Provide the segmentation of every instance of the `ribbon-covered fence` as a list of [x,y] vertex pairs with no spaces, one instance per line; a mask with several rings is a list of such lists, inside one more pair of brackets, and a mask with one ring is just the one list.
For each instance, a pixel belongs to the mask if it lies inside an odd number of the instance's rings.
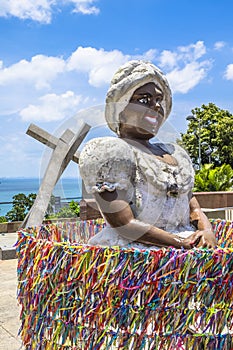
[[155,251],[149,250],[127,249],[116,247],[99,247],[87,245],[87,240],[104,226],[103,221],[91,220],[84,222],[73,222],[53,224],[20,231],[17,244],[18,264],[18,300],[21,306],[21,327],[20,332],[23,344],[27,350],[94,350],[123,349],[128,350],[189,349],[233,349],[233,247],[232,243],[233,233],[233,223],[220,220],[211,220],[218,242],[218,248],[213,250],[204,249],[180,250],[172,248],[162,249]]

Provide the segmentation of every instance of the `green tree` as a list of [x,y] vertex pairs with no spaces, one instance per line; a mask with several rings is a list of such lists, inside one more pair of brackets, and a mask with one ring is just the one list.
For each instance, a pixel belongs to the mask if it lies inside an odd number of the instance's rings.
[[[7,220],[5,216],[0,216],[0,223],[8,222],[7,221]],[[1,208],[0,210],[1,212]]]
[[194,192],[198,192],[219,191],[229,191],[233,189],[233,170],[229,164],[225,164],[219,167],[217,167],[213,168],[213,164],[206,164],[196,173],[195,177]]
[[233,116],[229,111],[221,109],[211,102],[207,105],[202,104],[201,108],[196,108],[192,110],[192,118],[189,118],[189,122],[187,132],[181,134],[181,144],[188,152],[194,164],[199,165],[199,140],[201,147],[201,164],[211,163],[215,166],[220,166],[224,164],[228,164],[233,168]]
[[0,216],[0,223],[8,222],[7,221],[7,220],[5,216]]
[[76,215],[77,216],[79,216],[80,212],[80,206],[78,202],[73,200],[69,203],[69,206],[71,209]]
[[47,219],[58,218],[74,218],[79,216],[80,211],[80,207],[79,203],[73,200],[68,204],[70,205],[66,206],[65,206],[60,209],[56,214],[52,214],[47,216]]
[[7,212],[6,217],[7,221],[23,221],[23,220],[33,204],[37,194],[31,193],[27,196],[23,193],[20,193],[14,196],[13,197],[13,206],[11,210]]

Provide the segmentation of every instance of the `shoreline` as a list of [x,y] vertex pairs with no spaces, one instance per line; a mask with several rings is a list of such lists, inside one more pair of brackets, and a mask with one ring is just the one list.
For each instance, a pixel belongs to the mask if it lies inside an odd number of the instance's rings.
[[[12,178],[0,177],[0,216],[4,216],[12,208],[13,196],[22,193],[26,195],[33,193],[37,194],[39,190],[40,186],[42,180],[40,178],[30,177],[18,177]],[[80,177],[64,177],[59,180],[54,188],[53,193],[54,196],[59,197],[64,200],[68,198],[80,198],[82,195],[82,182]],[[1,204],[7,202],[9,204]]]

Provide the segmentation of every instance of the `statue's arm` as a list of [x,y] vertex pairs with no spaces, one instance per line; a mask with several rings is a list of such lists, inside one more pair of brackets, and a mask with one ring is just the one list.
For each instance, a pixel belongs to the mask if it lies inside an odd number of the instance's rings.
[[190,220],[194,225],[197,229],[196,233],[196,244],[194,244],[198,247],[203,247],[212,248],[216,246],[217,244],[215,236],[210,222],[205,214],[202,210],[196,198],[197,197],[192,197],[190,201]]
[[172,246],[176,248],[184,247],[186,249],[192,248],[193,238],[189,238],[183,239],[175,235],[170,233],[151,225],[136,219],[134,216],[130,206],[126,200],[126,191],[116,191],[111,192],[105,191],[101,193],[95,194],[95,198],[105,218],[110,225],[112,227],[118,230],[119,234],[123,237],[128,239],[134,241],[149,245],[155,245],[159,247],[167,247]]

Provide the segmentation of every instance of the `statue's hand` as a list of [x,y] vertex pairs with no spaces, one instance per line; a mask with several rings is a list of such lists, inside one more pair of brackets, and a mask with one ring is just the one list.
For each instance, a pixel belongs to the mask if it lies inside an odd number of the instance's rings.
[[184,242],[184,248],[186,249],[190,249],[194,247],[201,248],[207,248],[209,249],[214,248],[217,246],[217,242],[214,234],[212,230],[210,229],[206,229],[202,230],[198,230],[192,234],[188,237],[184,239],[183,244]]

